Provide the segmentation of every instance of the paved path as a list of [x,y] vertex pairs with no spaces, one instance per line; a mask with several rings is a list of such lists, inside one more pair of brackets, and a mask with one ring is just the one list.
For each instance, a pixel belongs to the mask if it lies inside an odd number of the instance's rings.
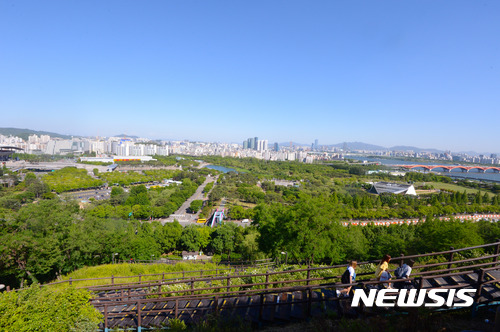
[[217,180],[217,177],[207,176],[207,177],[203,184],[199,186],[195,193],[181,205],[181,206],[176,212],[165,219],[158,220],[163,224],[167,222],[173,222],[175,218],[182,223],[186,223],[197,222],[199,212],[195,214],[188,213],[188,209],[192,201],[197,200],[207,200],[204,196],[203,191],[205,187],[209,182],[213,182]]

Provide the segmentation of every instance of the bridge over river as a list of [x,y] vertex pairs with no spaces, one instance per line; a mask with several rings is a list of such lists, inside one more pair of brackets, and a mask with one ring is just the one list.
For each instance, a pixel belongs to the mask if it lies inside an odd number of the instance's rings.
[[[207,314],[246,321],[250,325],[257,327],[268,324],[293,322],[334,312],[340,317],[360,317],[383,314],[405,312],[405,308],[351,308],[351,298],[340,298],[337,291],[348,286],[340,282],[340,276],[345,269],[346,265],[336,265],[281,271],[268,270],[264,273],[251,273],[244,271],[231,274],[215,274],[196,277],[180,276],[176,278],[141,281],[118,284],[87,287],[97,295],[91,300],[93,305],[103,313],[104,319],[100,327],[105,331],[114,328],[133,328],[139,331],[143,328],[164,326],[170,319],[177,318],[189,325],[204,320]],[[410,288],[425,289],[472,289],[476,290],[472,307],[462,310],[470,310],[473,315],[480,306],[497,305],[500,298],[500,265],[498,261],[500,254],[500,241],[490,244],[441,252],[398,257],[391,259],[392,269],[406,259],[413,259],[417,262],[409,279],[400,280]],[[378,289],[384,282],[372,280],[373,272],[359,273],[353,288]],[[483,256],[466,259],[468,253],[482,251]],[[435,310],[449,310],[457,308],[445,304]],[[359,267],[376,262],[358,262]],[[434,303],[431,298],[425,297],[425,303]],[[454,296],[454,304],[463,300]]]
[[467,173],[472,170],[476,170],[481,173],[500,173],[500,166],[472,166],[450,165],[394,165],[394,167],[398,167],[408,169],[415,169],[420,168],[428,171],[439,170],[439,169],[444,172],[450,172],[454,170],[460,170],[463,172]]

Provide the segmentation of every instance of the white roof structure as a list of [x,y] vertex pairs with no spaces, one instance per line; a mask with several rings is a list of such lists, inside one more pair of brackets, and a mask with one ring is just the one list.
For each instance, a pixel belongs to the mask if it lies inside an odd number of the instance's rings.
[[414,186],[409,184],[392,183],[386,182],[378,182],[373,184],[372,188],[370,190],[371,193],[379,194],[386,193],[400,194],[407,195],[417,195]]

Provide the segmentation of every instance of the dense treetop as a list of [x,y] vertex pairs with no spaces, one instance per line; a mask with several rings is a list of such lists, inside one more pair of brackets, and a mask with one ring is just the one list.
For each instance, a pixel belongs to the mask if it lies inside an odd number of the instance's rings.
[[[96,179],[73,168],[66,169],[43,176],[27,173],[22,181],[17,180],[15,188],[0,188],[0,282],[16,287],[36,282],[45,282],[85,266],[91,266],[113,262],[113,253],[118,260],[147,260],[153,257],[170,256],[181,250],[198,251],[247,259],[281,256],[281,252],[287,252],[290,260],[319,263],[342,263],[349,259],[365,260],[378,259],[384,254],[417,253],[449,249],[450,246],[463,247],[495,241],[500,235],[499,224],[483,221],[476,223],[455,221],[443,222],[435,218],[442,215],[453,217],[456,213],[500,212],[499,200],[492,185],[481,187],[482,191],[475,194],[468,194],[462,191],[443,191],[417,196],[374,195],[367,193],[368,182],[383,179],[396,180],[388,175],[361,175],[365,169],[343,163],[328,165],[265,162],[259,160],[210,157],[207,161],[246,171],[239,173],[220,173],[217,182],[204,190],[209,200],[202,207],[195,201],[192,212],[201,208],[200,216],[208,216],[225,199],[227,216],[231,219],[250,219],[254,222],[246,228],[229,221],[216,229],[200,225],[181,226],[178,222],[161,224],[159,220],[175,212],[196,190],[213,170],[192,168],[194,163],[188,158],[180,160],[185,166],[182,171],[163,170],[112,174],[124,183],[132,183],[131,178],[137,176],[160,181],[165,178],[173,178],[182,184],[148,189],[143,185],[113,186],[109,200],[94,201],[83,207],[70,199],[62,198],[51,192],[51,186],[80,183]],[[420,218],[427,221],[416,225],[349,227],[342,226],[343,221],[352,219],[407,218]],[[406,177],[397,181],[452,181],[448,178],[409,172]],[[67,181],[50,182],[59,177]]]

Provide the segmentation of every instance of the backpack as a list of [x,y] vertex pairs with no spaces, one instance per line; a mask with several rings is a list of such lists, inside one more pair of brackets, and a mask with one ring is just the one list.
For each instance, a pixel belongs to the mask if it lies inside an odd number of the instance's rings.
[[349,269],[345,269],[347,270],[342,274],[341,279],[341,283],[344,284],[349,284],[350,282],[350,274]]
[[405,265],[398,267],[394,272],[396,278],[398,279],[402,279],[406,278],[406,276],[407,270]]

